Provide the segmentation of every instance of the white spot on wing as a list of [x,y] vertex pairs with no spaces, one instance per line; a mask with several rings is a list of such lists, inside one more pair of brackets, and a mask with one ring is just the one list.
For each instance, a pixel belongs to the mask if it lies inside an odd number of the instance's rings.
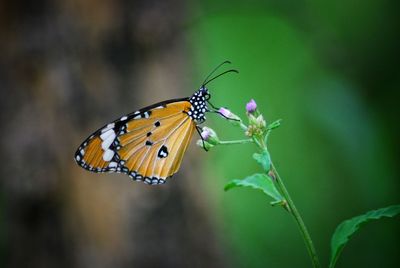
[[103,141],[107,139],[111,134],[112,136],[112,133],[115,133],[113,129],[110,129],[100,135],[100,137]]
[[114,128],[115,124],[113,123],[108,124],[105,128],[104,127],[101,131],[101,133],[103,133],[109,130],[110,129]]
[[126,116],[124,116],[120,118],[120,121],[124,121],[127,120],[128,117]]
[[105,150],[109,149],[110,146],[113,142],[116,136],[115,132],[112,130],[111,132],[102,143],[102,149]]
[[77,155],[76,158],[77,161],[81,161],[79,160],[81,159],[79,155]]
[[[111,163],[107,166],[112,167],[117,167],[118,163],[117,165],[117,162],[109,162]],[[104,157],[103,156],[103,158],[104,158]]]
[[114,151],[113,151],[109,149],[105,150],[105,151],[103,155],[103,160],[105,161],[109,161],[113,158],[114,154]]

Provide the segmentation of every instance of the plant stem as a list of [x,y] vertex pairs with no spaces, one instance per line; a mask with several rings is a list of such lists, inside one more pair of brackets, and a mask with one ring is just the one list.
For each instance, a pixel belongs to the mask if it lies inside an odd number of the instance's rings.
[[244,139],[242,140],[225,141],[219,141],[218,145],[225,145],[240,144],[250,143],[255,142],[251,139]]
[[284,184],[275,167],[271,161],[271,168],[274,173],[276,177],[276,182],[278,186],[280,189],[281,193],[285,198],[290,209],[290,212],[294,217],[296,221],[302,235],[313,264],[313,268],[319,268],[320,266],[319,260],[314,246],[310,235],[302,219],[291,198]]

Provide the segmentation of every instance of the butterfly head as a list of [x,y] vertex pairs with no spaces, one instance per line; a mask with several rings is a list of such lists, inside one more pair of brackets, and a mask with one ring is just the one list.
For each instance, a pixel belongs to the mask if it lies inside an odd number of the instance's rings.
[[195,122],[199,123],[203,123],[204,122],[206,118],[205,116],[205,112],[209,111],[208,107],[207,106],[207,100],[209,100],[211,96],[208,90],[205,86],[203,86],[198,90],[189,98],[189,102],[191,103],[191,107],[189,111],[188,110],[188,114]]
[[204,86],[203,86],[198,90],[199,94],[199,95],[204,96],[204,97],[206,101],[210,99],[211,97],[211,96],[208,89]]

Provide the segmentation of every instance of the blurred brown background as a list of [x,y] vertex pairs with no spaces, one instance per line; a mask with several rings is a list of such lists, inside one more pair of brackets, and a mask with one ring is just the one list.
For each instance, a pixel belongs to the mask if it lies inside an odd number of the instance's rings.
[[[191,69],[186,60],[187,54],[181,31],[185,17],[183,1],[91,1],[50,1],[35,1],[1,1],[0,6],[0,69],[2,134],[1,145],[1,169],[2,227],[2,259],[7,267],[189,267],[223,267],[222,253],[218,245],[199,185],[195,185],[198,167],[195,158],[188,154],[180,174],[164,187],[151,187],[131,182],[127,175],[98,175],[84,171],[73,162],[73,153],[85,137],[106,122],[146,105],[169,98],[182,97],[195,89],[183,90],[190,82]],[[191,180],[182,179],[189,173],[193,173]]]

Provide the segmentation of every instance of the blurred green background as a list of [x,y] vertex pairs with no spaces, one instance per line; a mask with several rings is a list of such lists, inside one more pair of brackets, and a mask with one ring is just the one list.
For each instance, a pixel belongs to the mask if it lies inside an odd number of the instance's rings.
[[[76,146],[92,131],[106,122],[153,102],[192,94],[215,65],[229,59],[240,74],[225,75],[209,84],[213,104],[227,107],[245,119],[245,104],[253,97],[269,123],[281,117],[283,125],[272,133],[269,146],[272,158],[311,234],[323,265],[328,264],[330,236],[341,221],[373,209],[400,203],[399,164],[399,60],[398,3],[394,1],[201,1],[58,1],[41,1],[4,1],[0,6],[1,57],[0,64],[2,138],[0,199],[0,258],[6,267],[251,267],[310,267],[310,261],[295,223],[283,209],[271,207],[263,194],[244,189],[223,192],[225,182],[261,171],[251,156],[255,149],[252,145],[217,147],[207,153],[191,145],[178,176],[163,187],[150,187],[130,182],[125,176],[89,174],[78,167],[71,161]],[[400,263],[400,238],[399,218],[373,222],[364,228],[345,248],[336,267],[398,267]],[[243,132],[211,113],[206,124],[218,132],[221,139],[243,138]]]
[[[283,118],[283,125],[272,133],[269,146],[273,158],[308,226],[323,264],[327,265],[330,238],[337,224],[345,219],[371,209],[399,202],[398,98],[399,70],[397,62],[399,39],[395,29],[395,5],[387,1],[264,1],[250,1],[251,4],[238,1],[204,2],[203,10],[189,37],[192,44],[195,62],[200,64],[198,74],[206,73],[212,66],[228,57],[240,71],[240,75],[221,78],[209,85],[215,104],[228,107],[245,118],[244,105],[253,97],[269,122]],[[220,190],[229,179],[241,178],[261,170],[251,157],[254,146],[233,146],[224,148],[220,147],[207,154],[205,168],[208,188],[213,191],[219,227],[223,237],[232,250],[232,263],[239,267],[307,267],[309,263],[303,243],[294,223],[284,211],[269,207],[262,194],[243,189],[225,193]],[[337,267],[396,267],[399,263],[399,220],[395,219],[372,224],[356,236],[345,249]],[[214,117],[212,123],[222,139],[243,138],[241,131]]]

